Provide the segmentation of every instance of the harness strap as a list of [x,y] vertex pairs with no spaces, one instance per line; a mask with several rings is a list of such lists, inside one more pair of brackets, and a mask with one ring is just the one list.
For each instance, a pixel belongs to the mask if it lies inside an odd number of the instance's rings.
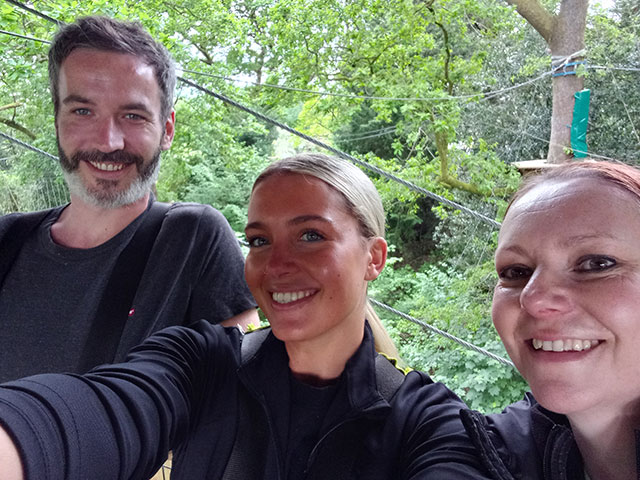
[[127,322],[132,304],[154,243],[170,205],[157,202],[153,202],[131,240],[120,253],[111,274],[97,309],[95,318],[90,329],[89,336],[79,363],[81,371],[87,371],[100,364],[113,362],[124,329]]
[[[240,384],[238,395],[238,417],[237,430],[232,450],[221,480],[243,480],[263,478],[266,461],[266,447],[268,440],[268,430],[267,420],[261,405],[247,392],[244,386]],[[270,332],[270,328],[263,328],[247,333],[242,337],[241,350],[241,365],[243,365],[255,355]]]
[[486,418],[480,412],[463,409],[460,412],[462,422],[483,464],[494,479],[505,480],[514,480],[514,479],[494,445],[488,432],[489,428]]
[[247,333],[242,337],[241,352],[241,364],[243,365],[249,361],[257,352],[270,333],[271,329],[269,328],[260,328]]
[[389,403],[405,379],[405,375],[388,360],[385,356],[378,354],[375,361],[375,366],[377,385],[378,390],[384,399]]
[[269,430],[266,416],[261,405],[247,392],[241,384],[238,396],[238,417],[237,430],[232,451],[221,480],[244,480],[264,478]]

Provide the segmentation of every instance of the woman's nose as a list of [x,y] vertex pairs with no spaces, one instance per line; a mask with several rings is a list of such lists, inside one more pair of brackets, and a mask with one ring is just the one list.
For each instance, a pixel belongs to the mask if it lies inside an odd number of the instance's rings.
[[565,313],[572,308],[572,302],[567,282],[563,280],[558,274],[536,270],[533,274],[520,294],[520,303],[521,307],[534,317],[547,317],[559,314]]
[[292,272],[295,267],[294,255],[290,248],[286,246],[280,245],[273,243],[270,248],[267,260],[264,266],[264,273],[268,273],[279,276]]

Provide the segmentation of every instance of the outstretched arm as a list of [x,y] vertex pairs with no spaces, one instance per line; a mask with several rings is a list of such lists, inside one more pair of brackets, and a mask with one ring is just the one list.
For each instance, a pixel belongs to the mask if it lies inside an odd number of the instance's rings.
[[6,431],[5,431],[0,424],[0,478],[4,480],[23,480],[24,478],[21,460],[17,449],[13,441]]
[[228,327],[234,327],[238,325],[242,327],[243,331],[247,331],[248,325],[252,323],[254,327],[260,326],[260,320],[256,308],[252,308],[221,322],[221,325]]
[[[148,478],[160,467],[168,452],[187,437],[192,414],[197,417],[202,398],[207,398],[201,388],[211,387],[212,391],[224,395],[223,391],[213,386],[218,372],[236,371],[235,354],[242,334],[236,329],[224,329],[202,320],[191,328],[171,327],[155,334],[131,352],[126,363],[99,367],[85,375],[46,374],[34,376],[0,385],[0,422],[6,430],[0,446],[0,479],[21,479],[23,475],[29,479],[66,480],[133,478]],[[16,446],[21,457],[16,457]]]

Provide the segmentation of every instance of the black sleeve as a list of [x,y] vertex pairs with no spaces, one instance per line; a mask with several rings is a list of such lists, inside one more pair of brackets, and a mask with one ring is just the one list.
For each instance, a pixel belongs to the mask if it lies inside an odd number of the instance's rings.
[[198,234],[203,240],[204,248],[198,253],[204,257],[198,283],[192,295],[191,304],[191,316],[193,321],[206,318],[218,323],[257,306],[249,290],[244,277],[244,257],[240,248],[238,239],[225,218],[220,212],[210,207],[206,207],[201,218]]
[[227,363],[236,356],[232,347],[236,335],[232,330],[214,326],[200,321],[194,328],[171,327],[155,334],[131,352],[126,363],[98,368],[85,375],[39,375],[0,385],[0,422],[17,444],[28,479],[67,480],[148,478],[160,467],[170,449],[177,445],[187,434],[191,416],[196,408],[192,401],[199,396],[198,388],[206,381],[207,371],[212,368],[218,358]]
[[466,406],[453,392],[440,383],[433,383],[429,377],[419,372],[410,372],[393,402],[405,405],[403,409],[407,416],[404,423],[405,437],[401,449],[402,475],[397,478],[409,480],[445,479],[450,480],[475,480],[491,478],[483,466],[477,453],[461,422],[459,414],[460,410]]

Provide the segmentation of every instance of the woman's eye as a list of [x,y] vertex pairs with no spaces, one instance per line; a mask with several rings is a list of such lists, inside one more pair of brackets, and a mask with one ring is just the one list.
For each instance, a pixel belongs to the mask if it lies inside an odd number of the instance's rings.
[[263,246],[263,245],[267,244],[267,240],[263,237],[249,237],[248,239],[247,237],[247,242],[250,248],[259,247]]
[[315,231],[307,231],[302,234],[301,239],[304,241],[310,242],[314,242],[319,241],[324,239],[324,236]]
[[576,271],[581,272],[596,272],[606,270],[611,268],[617,265],[616,261],[610,257],[598,255],[599,256],[590,256],[582,258],[579,260],[575,269]]
[[532,273],[532,269],[528,267],[521,265],[515,265],[502,268],[498,271],[498,275],[501,280],[510,281],[516,281],[526,279],[530,277]]

